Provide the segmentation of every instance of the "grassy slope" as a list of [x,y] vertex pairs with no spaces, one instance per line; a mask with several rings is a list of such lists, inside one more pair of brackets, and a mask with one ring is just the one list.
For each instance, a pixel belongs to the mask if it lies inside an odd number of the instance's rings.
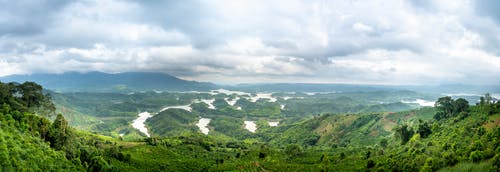
[[[434,108],[423,108],[416,110],[396,113],[349,115],[327,115],[300,122],[296,124],[267,129],[276,132],[281,132],[277,138],[271,139],[270,144],[256,140],[248,140],[240,141],[229,138],[221,139],[217,136],[191,135],[184,137],[172,137],[163,143],[156,146],[145,145],[133,146],[123,150],[135,157],[144,157],[139,159],[132,158],[131,166],[137,167],[137,170],[149,170],[165,168],[172,171],[181,170],[202,170],[215,171],[219,170],[276,171],[312,171],[329,170],[333,171],[358,170],[387,170],[394,169],[414,171],[429,169],[437,170],[441,168],[445,171],[464,171],[471,169],[482,171],[493,169],[493,155],[500,153],[496,149],[497,139],[494,133],[499,127],[489,127],[497,122],[500,114],[486,115],[475,107],[467,117],[458,116],[438,123],[432,123],[432,134],[427,138],[422,138],[416,133],[407,144],[400,145],[399,140],[394,138],[391,131],[387,131],[384,121],[391,121],[396,124],[405,123],[416,124],[419,119],[430,120]],[[318,146],[307,146],[307,137],[299,137],[309,135],[315,132],[319,137]],[[287,151],[287,146],[294,143],[304,144],[300,153],[292,155]],[[471,159],[473,152],[478,152],[482,155],[477,161]],[[388,139],[388,147],[383,147],[379,143],[382,138]],[[374,161],[374,167],[367,168],[368,161]],[[343,144],[332,145],[331,143],[340,143],[349,139],[349,144]],[[197,161],[197,166],[184,166]],[[372,131],[384,131],[374,135]],[[260,157],[262,151],[266,156]],[[484,127],[484,131],[478,128]]]

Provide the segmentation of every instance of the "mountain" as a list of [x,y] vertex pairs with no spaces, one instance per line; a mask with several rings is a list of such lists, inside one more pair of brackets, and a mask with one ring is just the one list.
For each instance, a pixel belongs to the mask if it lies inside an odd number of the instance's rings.
[[30,81],[37,82],[45,88],[57,91],[65,92],[88,91],[94,91],[103,92],[107,91],[122,92],[156,90],[163,91],[180,91],[203,90],[209,90],[215,88],[215,85],[210,83],[183,80],[170,75],[161,73],[139,72],[129,72],[112,74],[97,72],[80,73],[74,72],[67,72],[69,73],[55,74],[43,74],[21,75],[13,75],[2,77],[0,77],[0,81],[5,82],[21,82]]
[[464,95],[477,95],[477,94],[481,95],[487,93],[496,93],[500,92],[500,85],[496,84],[484,85],[476,85],[456,84],[445,84],[441,85],[412,85],[414,86],[407,85],[389,86],[389,88],[398,89],[410,90],[419,92],[428,93],[436,93],[440,94],[447,93],[445,94]]
[[251,84],[247,83],[245,84],[240,84],[233,86],[226,86],[227,89],[255,92],[338,92],[367,92],[384,91],[407,90],[417,92],[435,94],[441,95],[445,93],[447,94],[460,95],[482,95],[486,93],[500,93],[500,85],[496,84],[486,85],[470,85],[458,84],[436,85],[380,85],[358,84],[325,83],[269,83]]
[[370,91],[380,91],[397,90],[395,89],[384,86],[368,85],[346,84],[329,84],[307,83],[262,83],[260,84],[239,84],[232,88],[228,87],[229,89],[233,89],[245,91],[258,92],[349,92]]

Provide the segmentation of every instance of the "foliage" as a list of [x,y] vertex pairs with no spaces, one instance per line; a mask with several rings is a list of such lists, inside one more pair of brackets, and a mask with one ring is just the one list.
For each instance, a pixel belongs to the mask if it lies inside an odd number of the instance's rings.
[[468,112],[469,108],[469,102],[466,100],[462,98],[458,98],[457,100],[453,100],[451,97],[447,96],[446,97],[442,97],[438,99],[435,104],[436,109],[438,110],[435,116],[434,115],[434,119],[439,120],[454,117],[463,112]]
[[[33,109],[38,109],[43,106],[52,104],[49,97],[41,93],[42,87],[34,83],[27,83],[18,85],[10,83],[6,84],[0,83],[3,104],[0,108],[0,161],[1,171],[43,171],[47,170],[52,171],[82,171],[86,169],[101,171],[104,169],[112,169],[111,165],[105,165],[108,160],[115,159],[126,160],[126,158],[120,158],[115,155],[127,156],[120,152],[116,155],[104,153],[109,149],[117,149],[111,142],[103,144],[105,141],[89,134],[76,132],[69,124],[60,113],[52,123],[44,117],[33,114]],[[8,94],[9,90],[17,90]],[[102,156],[100,159],[95,156]]]
[[[19,91],[11,91],[21,89],[17,84],[0,84],[0,171],[438,171],[499,171],[500,161],[500,128],[498,124],[500,120],[500,102],[491,102],[487,96],[476,106],[469,106],[465,99],[439,98],[435,108],[422,108],[394,113],[390,112],[378,112],[333,114],[329,113],[299,116],[300,107],[293,107],[294,101],[301,101],[323,107],[316,112],[335,108],[325,106],[331,101],[322,94],[312,100],[295,100],[287,102],[290,109],[282,112],[278,106],[280,102],[257,101],[253,105],[243,100],[236,103],[246,109],[232,115],[234,108],[224,103],[220,97],[215,97],[217,109],[208,109],[203,103],[195,104],[192,112],[176,109],[171,109],[161,112],[146,122],[151,128],[154,137],[127,141],[74,129],[63,114],[58,114],[52,122],[43,116],[38,115],[36,109],[49,103],[49,98],[37,91],[42,88],[31,83],[25,85],[23,93],[33,94],[23,99]],[[101,94],[83,94],[74,97],[56,96],[61,102],[75,100],[80,105],[64,104],[80,111],[93,106],[110,109],[91,109],[87,112],[103,112],[94,116],[100,120],[115,117],[120,119],[112,122],[125,121],[134,117],[129,111],[148,110],[162,107],[161,100],[171,100],[170,96],[178,97],[180,102],[186,103],[195,98],[211,98],[209,94],[196,95],[143,93],[148,95],[134,95],[108,94],[116,100],[117,106],[97,102],[110,99]],[[201,115],[213,119],[213,128],[209,135],[202,135],[193,125]],[[242,128],[241,118],[258,121],[259,129],[254,135]],[[343,110],[359,111],[352,102],[363,100],[340,96],[332,99],[337,100],[347,100]],[[287,116],[278,127],[265,126],[263,119]],[[125,123],[110,127],[109,131],[133,131],[121,126]],[[348,93],[355,97],[363,94]],[[95,102],[91,101],[92,95],[96,95]],[[155,99],[153,95],[164,97]],[[84,96],[85,100],[76,100]],[[271,113],[267,117],[264,113]]]
[[413,135],[414,133],[413,129],[412,129],[406,124],[404,124],[395,128],[395,133],[397,137],[401,140],[401,143],[402,145],[408,142]]

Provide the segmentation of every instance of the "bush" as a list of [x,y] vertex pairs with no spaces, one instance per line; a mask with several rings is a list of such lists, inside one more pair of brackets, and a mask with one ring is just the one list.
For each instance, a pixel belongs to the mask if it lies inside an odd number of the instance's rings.
[[493,158],[492,163],[493,166],[497,168],[500,168],[500,154],[496,154]]
[[288,145],[285,149],[285,153],[291,157],[295,157],[300,155],[301,153],[302,155],[302,147],[300,147],[300,145],[295,144],[292,144]]
[[445,152],[440,156],[442,156],[444,160],[446,165],[448,166],[452,166],[456,164],[457,162],[458,164],[458,161],[456,155],[452,152]]
[[472,153],[471,151],[469,158],[471,161],[476,163],[480,161],[484,158],[484,155],[482,151],[473,151]]
[[367,161],[367,163],[366,167],[369,169],[373,168],[374,166],[375,168],[376,163],[372,160],[371,159]]
[[107,162],[100,156],[96,156],[92,158],[88,168],[88,171],[97,172],[101,171],[105,171],[109,170],[109,166]]

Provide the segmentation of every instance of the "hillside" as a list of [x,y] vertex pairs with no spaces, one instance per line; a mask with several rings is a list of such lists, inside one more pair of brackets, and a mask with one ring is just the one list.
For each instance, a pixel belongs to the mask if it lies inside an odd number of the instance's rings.
[[164,91],[180,91],[203,90],[207,90],[215,88],[215,84],[183,80],[167,74],[160,73],[138,72],[131,72],[112,74],[97,72],[80,73],[74,72],[67,72],[69,73],[55,74],[42,74],[20,75],[15,75],[0,77],[0,80],[4,82],[16,82],[21,83],[26,81],[30,81],[38,83],[48,89],[56,91],[67,92],[80,92],[84,91],[97,92],[127,92],[153,90]]
[[[70,126],[63,115],[51,116],[54,106],[40,86],[34,83],[27,82],[22,84],[8,84],[0,83],[0,100],[3,105],[0,108],[0,154],[2,171],[32,170],[37,171],[292,171],[470,171],[495,171],[500,169],[500,102],[493,102],[487,97],[476,106],[472,106],[464,99],[453,99],[449,97],[442,97],[437,100],[436,107],[427,107],[398,112],[347,113],[339,114],[321,114],[295,120],[285,121],[277,127],[265,126],[265,120],[261,119],[256,122],[260,127],[254,134],[242,130],[237,116],[219,115],[208,116],[219,122],[214,121],[212,134],[206,135],[196,132],[196,128],[188,124],[195,122],[196,117],[200,111],[208,112],[212,109],[206,103],[195,103],[192,110],[197,112],[178,109],[166,109],[146,122],[151,126],[158,126],[151,129],[155,136],[148,138],[124,141],[122,137],[108,137],[75,129]],[[222,102],[216,108],[229,107]],[[46,117],[53,119],[51,123]]]
[[[136,156],[162,159],[155,161],[140,160],[132,158],[133,161],[140,162],[140,167],[129,166],[124,168],[148,169],[150,167],[156,168],[162,164],[178,169],[200,171],[234,170],[253,171],[434,171],[438,170],[447,171],[493,171],[499,169],[500,155],[498,148],[500,138],[498,122],[500,115],[500,104],[485,103],[477,106],[452,110],[445,118],[435,118],[437,114],[449,107],[425,108],[395,113],[354,114],[338,115],[329,114],[275,128],[269,127],[256,135],[269,141],[260,141],[256,138],[241,140],[211,135],[207,136],[192,134],[169,137],[157,137],[146,139],[147,146],[133,147],[124,151]],[[459,107],[461,100],[451,100],[453,107]],[[182,164],[197,162],[197,166],[186,166]],[[162,152],[157,154],[147,152]]]
[[[28,82],[21,84],[5,84],[0,82],[0,128],[0,171],[101,171],[111,169],[104,159],[115,158],[125,161],[127,157],[119,151],[115,144],[114,146],[109,139],[106,140],[101,136],[74,130],[60,114],[55,117],[50,115],[53,114],[54,106],[47,95],[42,93],[42,87],[32,82]],[[54,122],[50,122],[46,117],[50,117],[54,118]]]
[[[337,113],[335,114],[354,113],[389,112],[413,109],[421,105],[414,103],[402,103],[401,100],[414,100],[427,96],[409,91],[389,91],[312,94],[297,93],[293,94],[277,93],[255,93],[239,92],[235,94],[228,90],[212,90],[208,92],[140,92],[132,94],[114,93],[50,93],[59,112],[65,114],[69,122],[77,128],[115,137],[122,133],[126,139],[138,138],[138,131],[130,126],[140,113],[145,112],[152,113],[154,117],[147,120],[146,124],[155,136],[173,136],[175,130],[165,130],[163,126],[174,121],[178,127],[184,126],[189,128],[195,127],[200,117],[212,119],[209,125],[209,130],[232,137],[246,136],[249,132],[244,129],[244,121],[255,121],[259,127],[266,126],[268,121],[274,121],[284,124],[308,118],[318,114]],[[199,129],[189,130],[197,134]]]

